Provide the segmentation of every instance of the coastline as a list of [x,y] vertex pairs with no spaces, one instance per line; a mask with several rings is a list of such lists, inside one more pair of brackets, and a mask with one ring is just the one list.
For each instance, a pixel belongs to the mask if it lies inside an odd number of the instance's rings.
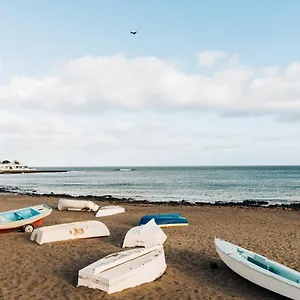
[[6,174],[6,175],[10,174],[14,174],[31,173],[64,173],[69,171],[67,170],[6,170],[4,171],[0,171],[0,174]]
[[300,202],[292,203],[272,203],[268,201],[254,200],[246,200],[239,202],[233,202],[235,201],[227,202],[223,201],[207,202],[193,202],[185,200],[177,201],[157,201],[141,200],[137,200],[133,198],[118,198],[111,195],[104,195],[100,196],[90,195],[85,195],[73,196],[65,193],[61,194],[51,193],[46,193],[40,194],[33,191],[27,192],[20,191],[20,189],[16,187],[13,188],[11,187],[6,188],[0,187],[0,193],[15,194],[27,196],[58,198],[56,197],[83,200],[87,200],[101,202],[109,202],[113,204],[121,204],[123,203],[137,205],[149,204],[147,205],[170,206],[184,206],[203,207],[207,206],[220,207],[249,207],[247,208],[256,207],[261,207],[273,209],[278,209],[278,208],[294,210],[300,210]]
[[[29,240],[30,235],[22,232],[13,232],[0,235],[0,263],[3,268],[0,284],[0,299],[10,300],[45,299],[108,299],[113,300],[126,299],[181,299],[185,300],[192,299],[280,299],[284,298],[249,282],[230,270],[220,259],[214,247],[214,238],[218,237],[265,256],[300,272],[299,212],[282,208],[272,209],[261,207],[254,207],[206,205],[202,206],[178,205],[144,203],[140,204],[120,202],[126,211],[122,214],[100,218],[95,218],[92,212],[57,211],[58,196],[21,195],[16,193],[1,193],[0,198],[1,211],[31,206],[43,203],[53,208],[51,215],[45,219],[45,226],[87,220],[98,220],[107,225],[111,233],[109,237],[51,243],[40,246]],[[142,215],[154,213],[170,213],[176,211],[189,220],[189,226],[164,228],[167,238],[164,245],[167,265],[167,269],[163,276],[155,281],[108,296],[104,292],[83,287],[76,287],[78,273],[80,269],[109,254],[125,250],[120,247],[127,231],[137,224]],[[97,203],[104,206],[113,203],[108,199],[104,198]],[[211,267],[217,265],[216,269]]]

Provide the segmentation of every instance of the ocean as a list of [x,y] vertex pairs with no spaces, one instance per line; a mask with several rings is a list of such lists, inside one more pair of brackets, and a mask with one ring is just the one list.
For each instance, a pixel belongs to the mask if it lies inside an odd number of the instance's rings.
[[229,202],[256,201],[266,201],[271,204],[287,204],[300,202],[300,166],[249,166],[245,167],[119,167],[94,167],[66,168],[70,171],[63,173],[8,174],[0,174],[0,189],[6,191],[14,191],[19,193],[50,194],[67,194],[73,196],[99,196],[110,195],[117,198],[132,198],[137,200],[160,201],[175,201],[208,202],[213,203],[217,201]]

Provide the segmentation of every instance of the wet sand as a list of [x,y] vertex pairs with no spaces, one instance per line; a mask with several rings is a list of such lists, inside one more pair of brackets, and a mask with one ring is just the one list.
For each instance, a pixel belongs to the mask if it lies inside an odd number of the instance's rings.
[[[183,299],[286,299],[255,285],[239,276],[228,268],[219,258],[214,248],[214,237],[219,237],[265,256],[300,271],[300,210],[278,208],[206,206],[179,206],[124,203],[126,213],[96,219],[93,213],[83,212],[57,211],[58,198],[52,197],[24,196],[13,194],[0,194],[0,212],[43,203],[53,207],[53,213],[45,219],[44,226],[84,220],[99,220],[107,225],[111,233],[109,237],[75,240],[39,245],[29,240],[30,234],[18,232],[0,234],[0,299],[10,300],[41,299],[70,299],[74,300],[89,299]],[[78,273],[80,269],[114,252],[123,251],[120,247],[127,231],[137,224],[142,215],[152,213],[179,212],[190,221],[190,226],[163,228],[168,237],[164,245],[167,265],[167,269],[163,276],[156,281],[109,295],[102,291],[76,286]],[[110,202],[95,202],[100,205],[110,205]]]

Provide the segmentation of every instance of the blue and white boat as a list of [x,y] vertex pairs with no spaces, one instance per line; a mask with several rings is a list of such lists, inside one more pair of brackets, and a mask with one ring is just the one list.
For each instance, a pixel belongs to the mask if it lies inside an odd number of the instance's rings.
[[236,273],[250,281],[260,286],[291,299],[300,299],[300,273],[277,262],[270,260],[265,257],[220,239],[216,237],[215,241],[216,251],[224,263]]
[[154,219],[156,224],[161,227],[181,226],[185,226],[189,224],[188,223],[187,219],[183,217],[178,213],[172,213],[168,214],[151,214],[143,216],[140,220],[137,226],[144,225],[152,219]]
[[8,211],[0,213],[0,232],[8,232],[13,230],[22,229],[26,232],[32,232],[36,226],[43,224],[44,218],[51,214],[52,208],[44,204]]

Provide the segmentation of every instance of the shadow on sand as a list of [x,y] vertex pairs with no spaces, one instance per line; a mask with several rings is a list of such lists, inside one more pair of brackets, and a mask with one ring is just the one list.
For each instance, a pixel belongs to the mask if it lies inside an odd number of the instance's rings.
[[173,250],[170,256],[166,250],[167,264],[172,266],[181,272],[183,272],[195,280],[199,280],[199,284],[203,285],[212,286],[216,289],[223,291],[236,297],[244,297],[247,299],[267,299],[282,300],[287,298],[279,295],[261,287],[245,279],[234,272],[218,257],[211,258],[204,254],[185,250],[183,251]]

